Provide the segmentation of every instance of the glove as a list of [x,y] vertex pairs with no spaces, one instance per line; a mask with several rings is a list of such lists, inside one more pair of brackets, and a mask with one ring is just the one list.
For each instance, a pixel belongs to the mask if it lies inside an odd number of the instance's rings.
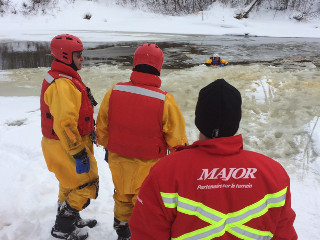
[[76,161],[76,171],[78,174],[87,173],[89,172],[90,168],[90,160],[86,152],[85,148],[78,153],[74,155],[73,156],[73,157]]
[[109,150],[105,149],[105,156],[104,160],[108,163],[108,151]]
[[220,68],[221,67],[225,66],[225,64],[220,64]]

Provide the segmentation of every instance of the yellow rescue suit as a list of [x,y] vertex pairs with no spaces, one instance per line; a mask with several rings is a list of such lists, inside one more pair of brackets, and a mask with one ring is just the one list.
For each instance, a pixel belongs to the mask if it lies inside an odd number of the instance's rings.
[[[96,199],[98,192],[98,182],[94,181],[98,179],[98,172],[97,163],[93,153],[93,145],[88,134],[81,137],[78,131],[77,126],[81,104],[81,93],[73,83],[68,78],[59,78],[54,81],[47,89],[44,94],[44,101],[50,107],[50,112],[54,118],[54,123],[53,127],[54,131],[60,140],[51,139],[43,137],[41,142],[43,152],[49,171],[54,172],[59,182],[59,195],[58,199],[61,203],[67,200],[70,206],[80,211],[88,204],[90,199]],[[76,169],[76,160],[71,156],[79,152],[85,148],[90,160],[90,171],[87,173],[77,174]],[[63,130],[67,127],[77,136],[73,145],[68,144],[69,141]]]
[[[114,200],[115,204],[114,214],[115,218],[122,222],[128,222],[130,218],[141,185],[149,173],[150,169],[159,159],[147,159],[129,158],[109,151],[109,157],[108,155],[109,164],[115,188]],[[185,122],[182,114],[173,96],[168,92],[165,97],[162,120],[163,134],[165,140],[169,147],[172,147],[178,145],[187,145],[188,143],[185,133]],[[106,94],[101,104],[97,120],[97,133],[100,145],[102,145],[107,149],[109,135],[108,128],[108,121],[109,101],[112,90],[111,88]]]

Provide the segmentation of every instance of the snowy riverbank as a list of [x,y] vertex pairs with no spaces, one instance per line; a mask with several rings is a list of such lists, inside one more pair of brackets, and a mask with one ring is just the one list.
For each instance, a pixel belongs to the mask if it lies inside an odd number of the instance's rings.
[[[173,93],[185,113],[190,143],[196,140],[197,134],[193,122],[194,105],[199,88],[216,78],[223,76],[242,91],[246,106],[243,118],[245,147],[264,149],[261,153],[280,159],[285,166],[291,178],[292,204],[297,215],[295,226],[300,240],[320,239],[319,219],[320,215],[320,137],[319,102],[316,96],[319,92],[319,72],[315,66],[306,62],[306,68],[298,71],[290,69],[280,70],[275,67],[257,66],[231,66],[213,71],[205,66],[198,66],[185,70],[166,70],[162,76],[164,88]],[[166,35],[160,33],[169,33],[171,39],[177,34],[240,35],[286,37],[294,38],[301,37],[320,38],[320,21],[316,19],[305,22],[300,22],[290,19],[290,14],[252,14],[249,19],[237,20],[233,18],[234,10],[218,6],[198,15],[175,17],[152,14],[93,1],[81,1],[75,6],[60,1],[57,7],[62,11],[53,10],[51,14],[34,16],[13,15],[0,17],[0,41],[50,41],[54,35],[65,33],[75,34],[85,42],[147,41],[166,41]],[[16,240],[53,239],[49,234],[55,218],[58,183],[53,174],[48,171],[42,154],[41,143],[39,96],[37,89],[40,85],[46,70],[43,68],[0,71],[0,84],[3,88],[12,90],[11,82],[16,82],[16,94],[6,97],[0,95],[0,170],[0,187],[2,195],[0,202],[0,240]],[[101,186],[99,196],[83,213],[83,217],[95,217],[99,223],[97,227],[89,231],[89,239],[110,240],[116,239],[116,235],[112,227],[113,219],[113,185],[109,169],[105,161],[103,149],[95,147],[95,153],[98,163]],[[85,81],[98,82],[94,94],[101,98],[107,89],[116,81],[128,77],[130,69],[121,69],[116,66],[101,65],[84,68],[80,73]],[[30,97],[13,97],[33,89]],[[89,12],[93,17],[89,20],[84,20],[83,16]],[[293,119],[292,125],[285,125]],[[312,95],[312,101],[306,98]],[[299,106],[299,116],[296,110]]]
[[[236,10],[228,8],[215,4],[208,10],[195,15],[181,16],[169,16],[145,12],[139,10],[123,8],[117,5],[110,3],[95,1],[77,1],[75,5],[62,1],[58,1],[58,6],[46,15],[29,15],[13,14],[0,17],[0,40],[6,40],[50,41],[55,34],[66,33],[75,34],[83,40],[88,42],[97,41],[101,42],[116,41],[132,41],[141,39],[157,41],[153,36],[148,36],[148,33],[185,34],[208,35],[240,35],[286,37],[305,37],[320,38],[320,19],[311,19],[307,22],[294,20],[290,12],[251,13],[250,18],[246,19],[238,20],[234,18]],[[90,20],[83,19],[86,14],[90,14],[92,16]],[[17,6],[22,5],[23,0],[15,0]]]

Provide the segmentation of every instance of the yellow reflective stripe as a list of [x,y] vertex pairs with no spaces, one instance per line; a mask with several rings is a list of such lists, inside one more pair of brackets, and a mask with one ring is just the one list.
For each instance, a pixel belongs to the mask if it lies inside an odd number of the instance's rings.
[[209,240],[213,238],[219,237],[224,235],[226,231],[227,230],[222,228],[224,228],[223,225],[217,228],[216,226],[211,225],[206,227],[205,227],[182,235],[176,238],[170,238],[173,240],[199,240],[197,239],[205,240]]
[[165,193],[161,192],[160,194],[161,194],[165,207],[170,208],[177,208],[178,200],[178,193]]
[[236,227],[232,227],[228,230],[227,231],[232,234],[236,236],[241,239],[250,240],[268,240],[272,239],[273,235],[271,232],[267,231],[262,231],[254,229],[244,225],[240,225]]
[[185,213],[189,215],[194,215],[207,222],[213,224],[215,224],[225,218],[225,214],[223,214],[199,202],[194,201],[183,197],[178,196],[178,205],[177,210],[181,212]]
[[178,193],[166,193],[160,192],[165,206],[169,208],[177,208],[177,211],[184,213],[188,215],[193,215],[198,217],[202,220],[211,224],[210,226],[187,233],[179,237],[173,239],[179,240],[186,239],[190,240],[203,239],[209,239],[221,236],[227,231],[240,238],[248,240],[255,239],[268,240],[272,238],[273,234],[271,232],[258,230],[242,225],[245,223],[253,219],[263,215],[271,208],[284,206],[286,197],[287,187],[279,192],[265,195],[264,198],[255,203],[236,212],[225,214],[204,205],[204,204],[179,196]]
[[236,225],[245,223],[251,220],[252,219],[259,217],[263,215],[267,212],[269,208],[278,207],[284,206],[286,197],[286,194],[287,188],[284,189],[274,194],[267,194],[264,198],[257,202],[240,210],[236,212],[230,213],[227,214],[228,221],[227,225],[228,224],[231,226],[235,224]]
[[201,203],[179,196],[178,193],[166,193],[160,192],[161,195],[165,206],[169,208],[177,208],[177,210],[183,213],[190,215],[194,215],[205,221],[209,223],[214,224],[220,221],[224,218],[226,217],[226,215],[211,208]]

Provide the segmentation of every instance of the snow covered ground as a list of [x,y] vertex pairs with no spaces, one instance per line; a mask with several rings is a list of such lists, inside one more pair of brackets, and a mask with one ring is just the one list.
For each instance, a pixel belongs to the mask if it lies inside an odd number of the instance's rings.
[[[237,20],[233,18],[234,10],[216,6],[202,15],[174,17],[144,13],[140,11],[124,9],[109,3],[102,3],[91,1],[83,1],[76,6],[62,3],[57,7],[62,11],[53,10],[52,15],[40,16],[29,16],[13,15],[0,18],[0,41],[24,40],[37,41],[50,41],[56,34],[67,33],[75,34],[87,42],[107,42],[145,40],[150,41],[164,40],[166,36],[160,33],[180,34],[210,34],[215,35],[232,34],[286,37],[320,37],[320,23],[319,19],[301,23],[288,19],[288,15],[261,15],[253,14],[253,19]],[[58,185],[54,175],[48,171],[42,155],[40,123],[39,96],[15,97],[18,93],[10,97],[0,96],[0,170],[0,186],[2,199],[0,201],[0,240],[17,240],[52,239],[50,232],[55,216]],[[293,207],[297,214],[295,226],[301,240],[320,239],[319,219],[320,215],[320,127],[319,112],[314,111],[314,118],[306,124],[298,127],[305,138],[300,137],[299,133],[294,132],[292,142],[296,146],[297,158],[303,159],[301,164],[289,164],[285,166],[291,176]],[[95,153],[98,163],[101,186],[99,196],[83,213],[83,217],[94,217],[100,222],[97,227],[89,231],[89,239],[117,239],[112,227],[113,219],[113,185],[107,164],[103,161],[104,153],[102,148],[95,147]],[[259,76],[251,81],[255,91],[247,84],[234,81],[237,87],[244,87],[243,92],[247,92],[246,87],[252,93],[247,99],[252,99],[261,104],[277,96],[281,100],[281,96],[296,94],[298,90],[276,93],[284,82],[271,82],[275,79],[264,79]],[[163,77],[164,82],[175,79],[175,85],[169,83],[163,85],[169,92],[175,89],[179,93],[182,78],[185,84],[189,84],[191,71],[199,73],[211,70],[201,66],[185,71],[172,71],[164,72]],[[193,122],[192,112],[198,88],[204,82],[199,82],[199,86],[189,86],[184,92],[194,98],[186,100],[183,109],[188,109],[186,117],[189,141],[193,142],[197,136]],[[302,83],[297,80],[289,86],[296,87],[310,84],[314,89],[318,89],[319,72],[313,66],[308,70],[314,74],[310,76],[312,83]],[[274,151],[258,139],[270,137],[267,131],[250,139],[250,143],[256,142],[267,156]],[[266,121],[264,113],[251,113],[247,110],[243,118],[252,116],[261,119],[253,125],[247,124],[250,120],[243,119],[244,123],[251,128],[257,128]],[[98,68],[83,69],[80,73],[86,80],[86,75],[98,70],[103,73],[114,71],[114,76],[121,71],[114,67],[105,69],[103,65]],[[14,70],[0,71],[0,83],[4,86],[13,80]],[[292,154],[278,142],[272,146],[281,150],[281,158]],[[232,66],[228,69],[229,79],[241,71],[240,66]],[[208,81],[207,77],[218,73],[208,73],[204,76],[198,76],[201,81]],[[292,98],[299,102],[304,101],[302,92]],[[40,72],[45,72],[45,69],[30,69],[29,74]],[[83,16],[88,12],[92,14],[91,20],[84,20]],[[250,71],[259,73],[260,69],[253,66]],[[271,133],[280,138],[281,130]],[[31,88],[24,80],[24,89]],[[277,70],[271,68],[270,72],[276,74]],[[300,77],[292,72],[292,78]],[[151,36],[147,33],[159,33]],[[281,106],[277,114],[281,114]],[[130,74],[129,69],[124,74]],[[307,112],[309,106],[304,106]],[[38,77],[41,85],[42,78]],[[304,118],[303,114],[298,116]],[[298,166],[302,168],[293,169]]]

